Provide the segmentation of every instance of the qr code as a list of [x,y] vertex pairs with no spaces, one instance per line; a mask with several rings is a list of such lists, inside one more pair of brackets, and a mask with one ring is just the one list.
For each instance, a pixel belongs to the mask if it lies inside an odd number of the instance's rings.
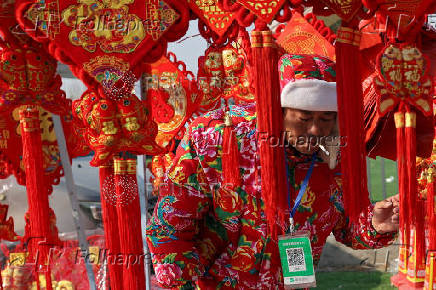
[[287,259],[289,268],[289,272],[305,271],[306,269],[306,265],[304,257],[304,253],[303,248],[288,248],[287,250],[286,248]]

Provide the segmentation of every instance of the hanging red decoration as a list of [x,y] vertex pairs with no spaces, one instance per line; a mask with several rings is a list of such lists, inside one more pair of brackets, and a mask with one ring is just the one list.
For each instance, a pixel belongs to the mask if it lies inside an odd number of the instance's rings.
[[258,0],[252,1],[246,0],[218,0],[218,4],[220,8],[227,12],[235,14],[238,25],[242,27],[248,27],[258,20],[264,23],[270,23],[274,20],[281,22],[285,22],[289,21],[292,15],[292,9],[296,9],[302,13],[304,9],[302,5],[302,1],[272,0],[274,1]]
[[151,64],[146,64],[145,73],[142,78],[143,82],[142,90],[144,91],[146,98],[145,102],[151,104],[151,110],[153,121],[158,125],[158,134],[156,138],[157,144],[162,147],[166,147],[174,138],[181,139],[185,131],[185,124],[197,110],[201,102],[201,98],[194,75],[190,72],[186,70],[186,65],[181,61],[179,61],[173,53],[169,53],[156,62]]
[[323,3],[330,8],[333,13],[338,15],[343,21],[348,22],[352,20],[357,13],[358,13],[362,6],[362,1],[358,0],[336,1],[338,0],[322,0],[319,2]]
[[[24,106],[20,106],[11,111],[0,113],[2,120],[0,123],[0,136],[2,137],[0,143],[0,157],[4,162],[6,172],[5,177],[13,174],[20,185],[25,185],[26,182],[25,177],[24,165],[22,161],[22,140],[21,127],[19,121],[19,112]],[[54,130],[51,112],[47,112],[43,108],[39,107],[39,118],[42,142],[43,174],[48,185],[56,185],[58,184],[63,173],[59,155],[59,151]],[[62,120],[68,143],[67,145],[71,153],[70,158],[86,155],[90,150],[84,146],[80,139],[74,138],[77,136],[72,127],[72,120],[68,119],[69,114],[63,116]],[[51,186],[46,188],[51,193]]]
[[[31,36],[46,45],[49,52],[59,60],[70,65],[72,72],[84,82],[93,92],[95,96],[74,103],[76,116],[84,122],[80,129],[88,129],[87,143],[96,153],[91,165],[96,166],[103,164],[116,153],[123,151],[129,151],[136,154],[155,154],[164,152],[154,140],[157,134],[157,128],[151,117],[147,117],[149,110],[132,92],[134,84],[144,70],[143,61],[158,59],[165,50],[168,41],[174,41],[185,33],[188,27],[189,11],[183,4],[174,0],[161,1],[155,0],[130,0],[102,2],[98,0],[79,4],[75,1],[66,1],[50,0],[42,4],[37,1],[27,0],[19,0],[17,4],[17,16],[21,25],[26,29],[32,27],[34,31]],[[50,15],[47,20],[47,9]]]
[[[118,219],[116,207],[116,198],[114,204],[112,196],[115,191],[114,182],[114,172],[113,163],[112,160],[99,168],[100,186],[102,194],[101,202],[102,210],[102,217],[104,229],[106,249],[108,250],[108,255],[115,257],[121,252],[119,237]],[[123,289],[123,273],[122,266],[110,259],[108,262],[108,270],[111,289],[118,290]]]
[[249,10],[264,22],[269,23],[271,22],[287,0],[239,0],[235,1],[242,5]]
[[[253,59],[253,66],[255,70],[255,78],[254,83],[256,99],[257,121],[257,128],[258,132],[266,133],[266,136],[278,136],[282,132],[283,124],[282,116],[276,112],[281,111],[279,79],[278,72],[278,57],[277,48],[273,40],[271,31],[260,31],[254,30],[251,34],[252,55]],[[262,169],[261,179],[262,191],[262,198],[265,203],[265,212],[269,229],[274,238],[284,230],[286,226],[286,211],[287,205],[285,156],[282,149],[278,146],[270,146],[266,143],[261,143],[259,150],[260,162]]]
[[141,64],[151,50],[156,48],[157,43],[165,43],[170,40],[175,40],[186,32],[189,15],[188,11],[183,4],[173,0],[160,1],[156,0],[128,1],[101,1],[97,0],[80,4],[72,0],[66,1],[50,0],[43,3],[31,0],[18,0],[17,5],[17,16],[21,26],[33,37],[48,46],[48,51],[58,59],[70,65],[72,72],[90,88],[99,89],[103,80],[115,81],[121,79],[127,71],[131,72],[136,80],[142,72]]
[[116,157],[114,160],[114,176],[116,199],[116,207],[117,211],[120,245],[120,253],[125,257],[125,262],[122,266],[123,270],[123,289],[128,290],[145,289],[144,262],[144,257],[142,239],[137,237],[142,237],[141,224],[141,215],[139,201],[138,185],[136,179],[136,160],[132,159],[123,159]]
[[[323,24],[322,20],[317,20],[314,14],[303,17],[299,12],[294,11],[291,19],[287,24],[282,27],[285,28],[274,36],[277,38],[277,43],[285,49],[287,53],[294,54],[316,54],[324,56],[334,61],[336,60],[335,49],[331,43],[336,37],[329,27]],[[314,26],[315,25],[322,27],[319,32]],[[309,23],[307,19],[311,19],[312,24]]]
[[218,104],[221,99],[228,99],[232,98],[237,102],[254,102],[255,98],[254,93],[254,88],[252,84],[252,68],[249,64],[249,56],[247,52],[243,47],[244,36],[240,36],[238,39],[220,48],[211,47],[206,50],[205,55],[199,58],[198,84],[202,98],[201,108],[207,110],[211,109]]
[[21,131],[19,127],[19,119],[18,112],[24,104],[40,106],[39,115],[41,123],[43,162],[44,173],[48,184],[58,184],[62,171],[56,139],[51,118],[52,113],[62,116],[62,122],[67,138],[67,144],[71,158],[81,155],[85,155],[90,151],[84,148],[80,138],[76,139],[77,131],[73,129],[70,107],[72,102],[67,100],[65,94],[61,89],[61,77],[56,73],[57,63],[46,51],[44,47],[27,36],[19,27],[13,15],[15,1],[11,1],[0,7],[1,20],[0,27],[0,114],[3,120],[0,126],[1,133],[0,154],[4,170],[3,176],[6,177],[11,174],[15,175],[19,184],[25,185],[25,176],[22,161]]
[[61,77],[56,73],[57,63],[45,50],[42,46],[34,41],[29,37],[19,28],[13,13],[14,1],[2,8],[0,12],[12,14],[2,17],[0,28],[0,111],[10,111],[19,106],[28,104],[41,106],[48,111],[61,115],[66,113],[69,109],[69,105],[64,92],[60,89],[61,85]]
[[152,160],[149,166],[149,170],[150,170],[153,176],[151,178],[150,176],[150,181],[153,187],[153,195],[158,196],[159,194],[160,186],[164,184],[164,182],[163,184],[165,174],[167,171],[172,165],[172,161],[175,157],[174,153],[170,152],[164,155],[159,155],[153,156]]
[[124,95],[123,99],[116,101],[101,98],[98,94],[89,90],[84,93],[80,99],[73,102],[73,114],[79,125],[86,129],[86,140],[90,147],[95,153],[94,157],[90,165],[97,166],[103,165],[112,158],[113,154],[125,150],[138,154],[146,154],[150,153],[157,154],[164,152],[156,143],[154,139],[157,134],[157,126],[151,119],[142,102],[138,100],[136,96],[132,95]]
[[9,206],[8,205],[0,204],[0,240],[14,241],[17,240],[17,235],[14,230],[14,221],[12,217],[7,218],[6,220]]
[[[47,187],[44,181],[40,176],[43,169],[43,163],[41,151],[42,146],[39,122],[39,111],[34,107],[27,107],[20,111],[20,120],[23,139],[23,162],[25,166],[26,178],[26,185],[29,209],[27,214],[29,219],[26,223],[26,231],[23,242],[28,243],[29,257],[37,266],[37,271],[40,271],[40,265],[47,265],[49,256],[49,252],[52,247],[59,244],[58,234],[56,226],[52,227],[50,214],[53,214],[49,206]],[[52,289],[50,282],[47,286],[48,290]],[[39,240],[40,236],[44,241]],[[47,274],[50,275],[50,270]]]
[[[363,210],[370,202],[367,188],[366,177],[366,158],[363,131],[364,126],[363,121],[363,102],[360,63],[354,61],[359,58],[360,32],[350,27],[341,26],[337,33],[336,50],[337,66],[337,91],[338,111],[339,127],[341,135],[347,137],[347,145],[341,149],[341,165],[343,185],[344,205],[346,214],[349,216],[351,221],[355,221]],[[354,66],[349,64],[354,62]]]
[[398,39],[404,41],[409,41],[414,42],[418,33],[420,30],[426,19],[425,15],[433,12],[436,8],[436,3],[431,0],[414,0],[406,1],[384,0],[363,0],[364,5],[371,10],[376,11],[377,21],[384,29],[389,39],[392,40]]
[[206,23],[208,27],[216,33],[220,37],[224,35],[231,25],[235,19],[236,15],[233,13],[223,11],[217,4],[218,0],[197,1],[195,0],[187,0],[188,4],[191,9],[200,19]]
[[401,101],[409,105],[418,109],[426,116],[432,115],[432,101],[430,97],[432,90],[432,81],[428,74],[428,60],[418,48],[414,45],[398,45],[390,44],[381,52],[378,58],[377,67],[379,78],[375,78],[376,87],[380,94],[378,101],[378,108],[380,116],[384,116],[386,112],[394,110]]

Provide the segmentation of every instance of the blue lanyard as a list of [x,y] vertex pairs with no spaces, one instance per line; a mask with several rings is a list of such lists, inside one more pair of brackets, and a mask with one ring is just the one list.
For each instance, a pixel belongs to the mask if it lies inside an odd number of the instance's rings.
[[[292,220],[294,216],[297,209],[298,208],[305,193],[308,185],[308,183],[312,174],[313,170],[316,160],[316,154],[315,152],[312,156],[310,167],[302,183],[298,194],[293,207],[290,213],[290,217]],[[291,173],[288,162],[286,159],[286,166],[288,178],[288,199],[289,209],[291,209],[291,199],[289,182],[291,177]]]

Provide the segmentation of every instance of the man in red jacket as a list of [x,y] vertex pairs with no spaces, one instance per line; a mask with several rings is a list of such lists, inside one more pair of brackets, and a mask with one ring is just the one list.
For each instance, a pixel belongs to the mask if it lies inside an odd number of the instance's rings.
[[[268,230],[261,195],[260,176],[261,170],[257,150],[255,105],[235,106],[210,112],[194,121],[178,148],[173,165],[167,174],[165,187],[161,187],[159,200],[152,219],[147,228],[147,241],[151,251],[157,280],[161,286],[191,289],[196,285],[201,289],[283,289],[283,277],[277,243]],[[279,65],[282,92],[281,99],[284,115],[284,126],[287,133],[286,150],[290,196],[293,200],[310,167],[314,167],[304,195],[294,215],[295,229],[309,231],[314,263],[318,262],[327,238],[332,231],[337,240],[356,249],[379,248],[387,245],[395,239],[398,226],[398,196],[370,206],[361,214],[358,222],[351,223],[344,214],[339,164],[336,167],[336,148],[343,145],[337,131],[336,110],[335,63],[323,57],[314,55],[286,55],[281,58]],[[240,156],[239,161],[242,185],[234,190],[224,186],[221,172],[223,120],[226,113],[232,118],[232,128],[237,137]]]

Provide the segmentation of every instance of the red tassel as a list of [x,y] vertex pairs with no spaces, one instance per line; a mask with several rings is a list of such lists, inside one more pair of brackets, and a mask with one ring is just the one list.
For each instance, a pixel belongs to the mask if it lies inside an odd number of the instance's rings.
[[405,140],[401,141],[406,143],[406,158],[408,181],[408,185],[407,198],[408,206],[409,210],[407,219],[410,224],[416,224],[415,214],[418,196],[417,191],[416,161],[416,112],[405,112]]
[[223,182],[226,186],[230,186],[234,189],[241,185],[241,180],[239,168],[239,151],[237,139],[232,129],[232,121],[231,117],[227,111],[224,118],[223,141],[222,168],[223,178]]
[[278,70],[278,55],[276,46],[272,39],[272,35],[271,31],[252,31],[251,35],[252,39],[252,52],[254,84],[256,97],[257,123],[258,136],[262,136],[258,143],[258,149],[261,167],[261,184],[262,198],[265,204],[265,212],[269,228],[273,238],[276,238],[279,232],[285,230],[286,212],[288,212],[286,177],[286,171],[283,147],[277,146],[270,146],[267,141],[272,137],[278,138],[283,130],[283,120],[280,99],[280,94]]
[[117,157],[114,160],[115,185],[117,200],[117,211],[121,253],[123,257],[123,290],[130,290],[145,289],[144,257],[141,230],[141,217],[137,183],[136,178],[136,159],[129,159],[125,160]]
[[366,166],[366,151],[364,141],[363,103],[361,74],[361,70],[359,65],[360,53],[359,49],[360,39],[360,32],[346,27],[341,27],[338,32],[336,45],[337,65],[337,86],[338,116],[341,135],[347,137],[347,146],[341,148],[341,164],[342,172],[343,194],[345,210],[351,221],[357,221],[360,214],[370,203],[367,187]]
[[434,182],[434,178],[435,172],[433,168],[429,168],[427,172],[427,212],[428,220],[429,242],[429,251],[436,251],[436,196]]
[[399,215],[400,219],[400,230],[404,235],[403,240],[406,244],[407,249],[410,242],[410,224],[408,221],[409,214],[408,209],[409,211],[407,195],[408,187],[408,173],[406,159],[405,136],[404,128],[405,124],[405,117],[404,112],[396,112],[394,115],[396,130],[397,157],[398,176],[399,182],[400,213]]
[[[19,112],[23,147],[23,162],[25,167],[26,177],[26,187],[28,202],[29,228],[29,232],[26,231],[25,236],[28,241],[28,248],[30,255],[30,259],[34,260],[37,266],[46,264],[48,255],[51,248],[55,242],[50,225],[50,211],[48,195],[48,189],[45,183],[43,167],[43,162],[42,145],[40,128],[39,111],[37,107],[33,106],[28,106]],[[46,289],[52,289],[51,283]]]
[[115,257],[121,252],[119,236],[118,222],[117,217],[116,198],[115,183],[113,171],[113,161],[109,165],[99,167],[101,194],[102,217],[104,229],[105,241],[107,252],[105,252],[107,261],[111,289],[118,290],[123,290],[123,273],[122,266],[118,264]]
[[419,197],[416,201],[416,207],[415,214],[416,212],[415,222],[416,220],[415,227],[416,255],[416,265],[425,265],[426,250],[425,243],[426,238],[425,235],[425,201]]

